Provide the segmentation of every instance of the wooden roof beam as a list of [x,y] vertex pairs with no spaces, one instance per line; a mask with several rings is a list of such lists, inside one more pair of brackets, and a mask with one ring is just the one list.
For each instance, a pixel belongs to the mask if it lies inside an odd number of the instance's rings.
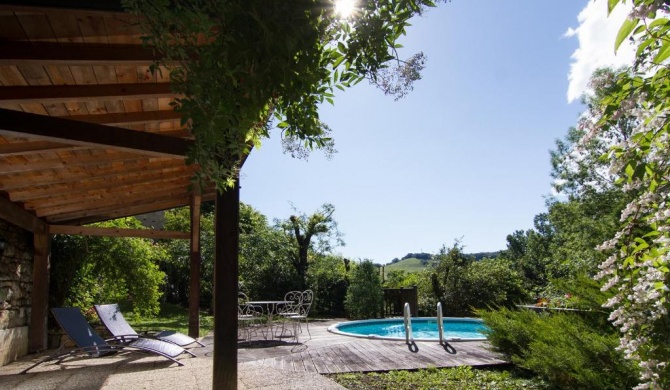
[[113,210],[126,207],[162,201],[177,198],[189,192],[182,186],[166,190],[160,187],[153,188],[153,191],[145,191],[138,194],[134,193],[126,195],[117,195],[100,199],[92,199],[72,204],[59,205],[44,208],[38,207],[35,211],[38,217],[65,215],[75,213],[84,212],[88,215],[97,214],[99,210],[109,208]]
[[64,224],[74,224],[72,221],[80,220],[76,224],[86,224],[94,222],[134,215],[144,214],[150,212],[172,208],[188,205],[191,197],[184,191],[182,195],[148,199],[149,198],[141,199],[131,204],[126,203],[113,205],[97,208],[47,216],[45,219],[49,222]]
[[120,0],[100,0],[93,2],[85,0],[60,0],[56,1],[50,0],[2,0],[0,6],[0,10],[5,11],[11,11],[31,13],[60,13],[68,15],[83,15],[114,16],[119,15],[124,16],[128,15],[125,11]]
[[0,196],[0,217],[8,222],[31,232],[39,232],[44,233],[48,232],[48,226],[45,222],[6,199]]
[[52,141],[108,148],[149,154],[183,158],[189,148],[193,145],[193,141],[163,135],[155,133],[142,132],[116,127],[81,122],[35,114],[4,109],[0,109],[0,133],[20,134],[39,137]]
[[102,65],[106,66],[123,65],[137,66],[150,64],[158,57],[154,51],[141,45],[125,45],[117,44],[113,45],[97,46],[85,44],[39,43],[5,41],[0,43],[0,65],[72,65],[87,66]]
[[0,190],[7,191],[18,190],[27,187],[31,187],[37,185],[44,185],[63,184],[78,185],[83,180],[94,178],[103,178],[112,180],[115,176],[141,172],[160,172],[165,169],[185,166],[183,160],[176,160],[160,159],[157,161],[150,161],[150,159],[127,163],[123,163],[119,166],[109,166],[100,168],[70,172],[62,170],[53,172],[45,171],[45,174],[40,175],[30,176],[23,174],[13,174],[9,176],[5,176],[0,173]]
[[39,153],[78,150],[88,148],[85,146],[77,146],[55,142],[43,141],[30,141],[26,142],[17,142],[0,144],[0,157],[30,154]]
[[101,190],[86,192],[82,192],[75,194],[63,195],[56,193],[51,197],[34,201],[29,201],[24,203],[24,208],[28,210],[49,208],[50,207],[59,207],[70,204],[78,204],[94,202],[98,205],[110,198],[128,197],[136,195],[141,195],[158,190],[168,192],[178,189],[185,192],[191,183],[190,177],[186,176],[173,178],[171,177],[162,181],[156,181],[128,186],[114,186]]
[[61,225],[49,225],[50,233],[55,234],[81,235],[94,236],[117,237],[131,237],[157,239],[190,239],[190,233],[186,232],[171,231],[148,229],[132,229],[110,228],[83,226]]
[[161,110],[159,111],[147,111],[135,112],[117,113],[85,115],[75,115],[60,117],[60,118],[99,124],[116,125],[121,125],[144,124],[156,122],[172,121],[181,119],[182,115],[174,110]]
[[[178,207],[188,206],[190,201],[190,196],[184,196],[186,197],[158,203],[147,204],[101,213],[97,215],[85,216],[73,216],[69,219],[64,218],[64,216],[60,216],[54,220],[60,220],[59,223],[76,224],[84,225],[85,224],[100,222],[118,218],[139,215],[151,212],[172,209]],[[212,191],[202,194],[202,202],[213,201],[215,197],[215,193],[212,189]]]
[[118,153],[103,153],[105,152],[90,155],[69,157],[67,158],[49,159],[33,162],[13,163],[0,161],[0,172],[7,173],[35,171],[45,169],[64,169],[75,166],[83,166],[104,164],[108,164],[114,162],[119,162],[137,160],[146,157],[133,153],[120,152]]
[[90,100],[115,100],[157,98],[177,96],[171,91],[169,83],[138,83],[134,84],[109,84],[87,85],[59,85],[37,86],[0,86],[0,103],[11,104],[39,103],[44,104],[57,103],[80,102]]
[[140,171],[122,175],[117,175],[109,177],[97,177],[78,180],[72,183],[62,183],[50,185],[42,185],[33,183],[33,185],[17,189],[8,193],[11,201],[23,201],[23,202],[56,196],[66,196],[85,192],[94,193],[97,191],[106,191],[112,188],[119,188],[141,184],[156,184],[162,181],[167,177],[173,178],[178,177],[186,177],[190,178],[193,174],[193,166],[178,166],[158,170]]

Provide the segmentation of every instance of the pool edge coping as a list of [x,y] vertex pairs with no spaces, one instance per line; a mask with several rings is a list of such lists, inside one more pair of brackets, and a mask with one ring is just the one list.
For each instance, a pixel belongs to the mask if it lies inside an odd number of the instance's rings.
[[[401,318],[385,318],[381,319],[355,320],[351,321],[341,322],[329,326],[326,331],[343,336],[360,338],[374,340],[405,341],[405,337],[391,337],[375,335],[363,335],[343,332],[338,329],[338,325],[345,324],[367,323],[374,322],[382,322],[394,320],[404,320]],[[444,342],[459,342],[482,341],[488,341],[488,338],[471,338],[445,337]],[[454,320],[470,322],[479,322],[483,323],[482,319],[466,317],[443,317],[443,320]],[[439,338],[414,338],[413,341],[424,342],[440,342]],[[413,320],[428,320],[437,319],[437,317],[412,317]]]

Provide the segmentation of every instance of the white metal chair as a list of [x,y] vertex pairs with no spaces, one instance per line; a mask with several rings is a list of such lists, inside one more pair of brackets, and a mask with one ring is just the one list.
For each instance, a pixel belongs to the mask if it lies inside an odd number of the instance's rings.
[[242,332],[246,333],[244,340],[249,341],[251,340],[251,333],[257,331],[262,325],[262,315],[263,317],[262,307],[248,304],[249,300],[246,294],[240,292],[238,295],[238,338],[240,337]]
[[309,335],[309,339],[311,339],[311,333],[309,332],[308,317],[311,306],[313,301],[314,295],[312,290],[306,290],[301,293],[301,300],[298,306],[297,314],[293,315],[287,317],[287,319],[295,322],[294,327],[294,335],[297,344],[299,341],[299,333],[303,333],[302,332],[301,322],[304,321],[306,325],[307,331]]
[[283,319],[282,324],[282,329],[279,337],[283,336],[286,330],[285,325],[287,319],[292,316],[299,315],[299,307],[301,303],[302,297],[302,291],[290,291],[284,295],[284,300],[292,303],[285,304],[278,309],[278,313],[279,317]]

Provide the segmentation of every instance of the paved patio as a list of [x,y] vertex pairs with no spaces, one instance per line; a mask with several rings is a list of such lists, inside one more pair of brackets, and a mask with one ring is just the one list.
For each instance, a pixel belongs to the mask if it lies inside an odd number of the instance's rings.
[[[402,342],[361,339],[327,333],[328,326],[341,320],[310,321],[311,339],[307,340],[307,333],[302,333],[299,345],[287,339],[265,340],[259,339],[249,343],[240,343],[238,353],[238,388],[243,390],[252,389],[314,389],[327,390],[344,388],[320,373],[360,371],[384,371],[392,369],[412,369],[430,367],[446,367],[467,364],[471,366],[505,364],[498,356],[487,350],[487,344],[479,342],[453,343],[445,349],[437,343],[418,343],[410,349]],[[67,359],[60,365],[49,363],[38,366],[25,375],[16,374],[45,355],[30,355],[21,360],[0,368],[0,389],[42,389],[46,390],[105,389],[161,389],[169,388],[192,389],[211,389],[213,361],[211,351],[213,341],[211,334],[201,339],[206,346],[193,349],[198,358],[184,357],[180,359],[184,366],[178,366],[162,358],[135,352],[123,353],[98,359],[84,358]]]

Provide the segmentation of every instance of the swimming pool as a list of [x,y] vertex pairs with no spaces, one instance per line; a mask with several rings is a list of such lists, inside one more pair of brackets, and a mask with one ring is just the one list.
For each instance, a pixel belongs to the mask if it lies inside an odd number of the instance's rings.
[[[402,318],[397,319],[381,319],[352,321],[335,324],[327,328],[330,332],[343,335],[356,337],[391,340],[405,340],[404,322]],[[482,332],[488,329],[481,320],[468,318],[444,318],[444,338],[450,341],[477,341],[486,340],[486,336]],[[412,319],[412,334],[415,341],[439,341],[437,322],[436,317],[417,317]]]

